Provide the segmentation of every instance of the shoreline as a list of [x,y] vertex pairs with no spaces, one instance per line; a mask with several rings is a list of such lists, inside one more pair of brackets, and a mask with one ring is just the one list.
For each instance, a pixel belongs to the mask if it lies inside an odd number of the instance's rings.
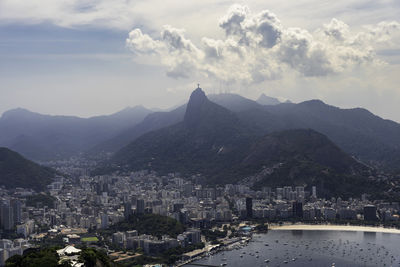
[[[239,246],[247,246],[248,243],[251,239],[251,237],[242,237],[238,238],[227,239],[228,242],[224,244],[221,244],[217,246],[210,246],[213,247],[211,250],[207,250],[207,248],[202,249],[205,251],[199,255],[195,257],[173,265],[175,267],[180,267],[189,265],[194,261],[196,261],[211,255],[222,253],[222,252],[235,249]],[[216,248],[215,250],[213,249]]]
[[[309,224],[300,224],[272,225],[270,224],[268,227],[268,231],[288,231],[293,230],[316,231],[341,231],[364,232],[368,232],[392,234],[400,234],[400,229],[389,228],[369,226],[338,225],[332,224],[315,224],[317,225]],[[212,255],[221,253],[225,251],[235,249],[235,245],[237,245],[245,247],[252,238],[248,237],[247,239],[243,239],[237,240],[230,244],[223,244],[216,250],[208,252],[186,261],[174,266],[185,266],[190,265],[191,262],[196,261],[205,257],[210,253]],[[266,233],[256,231],[252,233],[259,234],[268,234]],[[243,240],[246,240],[246,243],[242,243]]]
[[400,234],[400,229],[388,228],[381,227],[365,226],[342,225],[336,225],[326,224],[328,225],[318,224],[315,225],[311,224],[291,224],[289,225],[269,225],[269,230],[294,230],[317,231],[351,231],[368,232],[385,233],[396,234]]

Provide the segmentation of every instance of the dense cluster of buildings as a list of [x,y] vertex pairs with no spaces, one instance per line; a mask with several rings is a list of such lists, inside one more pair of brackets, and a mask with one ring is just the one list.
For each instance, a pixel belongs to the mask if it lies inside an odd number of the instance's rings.
[[[202,242],[199,229],[211,226],[215,222],[229,222],[254,218],[264,218],[272,221],[287,220],[302,220],[309,221],[336,220],[399,221],[399,204],[376,201],[370,202],[365,195],[360,199],[343,200],[339,198],[326,199],[318,198],[316,187],[288,186],[275,188],[265,187],[255,191],[243,184],[228,184],[224,186],[206,186],[201,175],[182,177],[178,174],[160,176],[153,172],[145,171],[135,172],[125,175],[89,176],[86,171],[76,167],[69,169],[62,165],[62,171],[70,174],[72,178],[67,179],[59,177],[47,187],[55,205],[51,206],[39,202],[32,206],[26,201],[26,197],[34,193],[30,190],[18,189],[11,192],[0,188],[0,224],[3,234],[13,232],[22,238],[37,238],[40,233],[50,235],[69,234],[73,232],[78,234],[93,229],[104,229],[126,219],[133,214],[152,213],[171,217],[189,226],[189,230],[175,238],[165,236],[160,239],[151,236],[141,235],[134,229],[131,231],[114,233],[110,241],[117,246],[131,251],[141,247],[145,253],[152,255],[177,246],[185,246]],[[18,246],[1,247],[3,260],[13,254],[13,248]]]
[[185,247],[192,244],[196,244],[201,243],[201,231],[197,229],[190,229],[179,235],[176,239],[168,236],[162,236],[161,240],[156,237],[149,235],[139,235],[137,231],[133,230],[124,232],[117,232],[112,235],[112,243],[119,248],[136,251],[138,248],[142,248],[144,253],[150,255],[157,255],[168,249],[173,248],[180,246]]
[[5,261],[10,257],[14,256],[15,255],[22,255],[23,251],[31,246],[28,241],[28,240],[20,238],[12,240],[4,239],[0,239],[0,266],[1,266],[5,265]]

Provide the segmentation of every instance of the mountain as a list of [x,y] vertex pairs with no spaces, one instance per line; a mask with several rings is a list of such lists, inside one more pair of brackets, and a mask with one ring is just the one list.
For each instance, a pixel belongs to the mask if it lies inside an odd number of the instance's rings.
[[255,101],[258,103],[262,105],[276,105],[282,103],[276,98],[271,97],[269,96],[264,95],[266,94],[261,94],[257,100]]
[[[241,120],[237,114],[209,100],[199,87],[192,94],[187,106],[183,121],[174,125],[144,134],[115,154],[109,167],[113,170],[121,169],[128,170],[152,169],[161,173],[178,172],[188,175],[201,173],[209,184],[216,184],[233,183],[243,181],[250,181],[252,186],[300,184],[308,186],[317,185],[319,191],[329,196],[336,194],[346,196],[361,192],[368,192],[370,185],[365,178],[371,170],[355,160],[340,149],[325,136],[313,130],[307,129],[289,130],[262,135],[256,127],[249,127],[251,123]],[[351,189],[354,185],[358,186],[357,190]]]
[[46,160],[66,158],[81,153],[97,144],[110,138],[122,130],[141,121],[146,116],[152,111],[140,106],[131,108],[127,108],[121,111],[111,115],[87,118],[82,118],[70,116],[54,116],[39,114],[23,109],[16,109],[5,112],[0,119],[0,145],[14,150],[33,160]]
[[136,168],[146,168],[149,166],[154,166],[158,169],[168,172],[172,166],[177,168],[177,171],[186,172],[187,170],[194,171],[198,171],[198,167],[210,166],[214,163],[209,161],[215,160],[222,164],[226,164],[218,155],[223,155],[225,152],[236,148],[242,138],[241,133],[240,123],[234,113],[208,100],[204,93],[201,89],[197,89],[192,94],[188,103],[183,121],[174,125],[144,134],[118,152],[113,158],[113,162],[120,165],[125,165]]
[[[281,104],[273,106],[265,106],[263,111],[257,110],[247,112],[242,112],[240,116],[242,120],[250,120],[254,121],[253,125],[257,125],[259,131],[263,133],[268,133],[274,131],[298,128],[308,128],[313,129],[325,135],[337,145],[346,152],[369,164],[390,169],[400,169],[400,124],[389,120],[385,120],[364,109],[359,108],[347,109],[342,109],[328,105],[319,100],[311,100],[296,104]],[[273,122],[270,118],[274,118]]]
[[[124,130],[115,136],[99,144],[89,151],[89,154],[104,152],[107,153],[113,153],[119,150],[142,135],[146,133],[176,124],[183,121],[187,106],[186,104],[168,112],[155,112],[150,114],[141,122]],[[209,100],[234,112],[239,112],[259,108],[262,106],[254,101],[236,94],[231,94],[227,93],[225,94],[214,94],[208,96]]]
[[182,121],[186,110],[186,104],[171,111],[165,112],[155,112],[148,115],[139,123],[121,131],[114,136],[98,144],[89,150],[87,154],[91,155],[99,153],[113,153],[119,150],[133,141],[137,138],[146,133],[156,130],[178,123]]
[[223,94],[213,94],[206,96],[210,99],[209,100],[234,112],[240,112],[257,108],[261,108],[261,105],[255,101],[246,98],[236,94],[225,93]]
[[[298,104],[288,103],[283,103],[276,105],[263,106],[251,100],[234,94],[209,95],[209,100],[234,112],[248,129],[257,132],[257,136],[283,130],[305,128],[313,129],[325,135],[346,152],[371,165],[389,170],[400,170],[400,138],[399,124],[392,121],[382,119],[363,109],[342,109],[328,105],[319,100],[306,101]],[[186,105],[171,112],[158,112],[151,114],[140,123],[129,128],[98,146],[96,151],[115,152],[145,133],[167,127],[182,121],[186,109]]]
[[50,184],[55,175],[55,171],[49,168],[43,167],[31,161],[26,159],[16,152],[12,151],[7,148],[0,147],[0,185],[2,185],[9,189],[19,187],[27,188],[31,188],[39,191],[44,190],[48,184]]
[[324,135],[310,129],[299,129],[276,132],[266,135],[253,143],[246,158],[242,161],[241,165],[245,167],[252,166],[260,169],[263,166],[274,166],[272,170],[262,171],[255,176],[254,187],[259,188],[263,186],[302,185],[316,185],[321,195],[330,196],[340,195],[345,197],[357,195],[367,192],[373,193],[376,187],[372,182],[365,178],[370,175],[372,170],[364,165],[359,163],[339,148]]
[[[389,120],[385,120],[364,109],[357,108],[351,109],[343,109],[328,105],[319,100],[310,100],[298,104],[290,103],[282,103],[274,105],[262,105],[254,101],[235,94],[208,95],[209,100],[234,113],[248,133],[256,136],[260,136],[279,131],[294,129],[312,129],[325,135],[345,152],[370,165],[388,170],[400,170],[400,124]],[[87,119],[63,116],[47,116],[20,109],[14,110],[4,113],[0,120],[0,146],[5,146],[21,153],[28,158],[36,160],[46,160],[56,158],[62,158],[84,152],[90,155],[97,155],[101,153],[114,153],[143,135],[184,121],[187,104],[168,112],[152,112],[142,107],[129,108],[112,115],[95,117]]]

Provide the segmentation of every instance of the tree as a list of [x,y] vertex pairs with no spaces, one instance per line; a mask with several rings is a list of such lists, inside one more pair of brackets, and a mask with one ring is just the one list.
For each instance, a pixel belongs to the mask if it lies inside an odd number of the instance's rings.
[[95,267],[96,265],[97,258],[96,253],[94,250],[89,248],[90,249],[86,249],[82,250],[81,254],[79,258],[85,265],[85,266],[90,267]]
[[71,265],[67,263],[59,264],[59,257],[57,253],[55,248],[47,248],[45,249],[28,251],[28,253],[22,256],[18,255],[9,258],[6,262],[5,267],[39,267],[43,266],[50,267],[57,267],[61,266],[66,267]]
[[98,262],[100,262],[106,267],[112,266],[110,259],[108,257],[103,251],[97,250],[93,248],[83,248],[80,255],[79,260],[84,263],[86,267],[95,267]]

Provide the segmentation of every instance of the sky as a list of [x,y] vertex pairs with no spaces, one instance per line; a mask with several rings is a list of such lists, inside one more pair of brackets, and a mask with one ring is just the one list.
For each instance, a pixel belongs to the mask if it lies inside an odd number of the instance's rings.
[[141,1],[119,0],[0,0],[0,112],[19,107],[46,114],[74,115],[84,117],[113,113],[128,106],[143,105],[149,108],[167,108],[184,103],[198,82],[207,93],[231,92],[255,99],[262,93],[281,99],[299,102],[311,99],[320,99],[326,103],[344,108],[363,107],[384,118],[400,122],[400,0],[257,0],[241,1],[213,0],[171,1],[151,0]]

